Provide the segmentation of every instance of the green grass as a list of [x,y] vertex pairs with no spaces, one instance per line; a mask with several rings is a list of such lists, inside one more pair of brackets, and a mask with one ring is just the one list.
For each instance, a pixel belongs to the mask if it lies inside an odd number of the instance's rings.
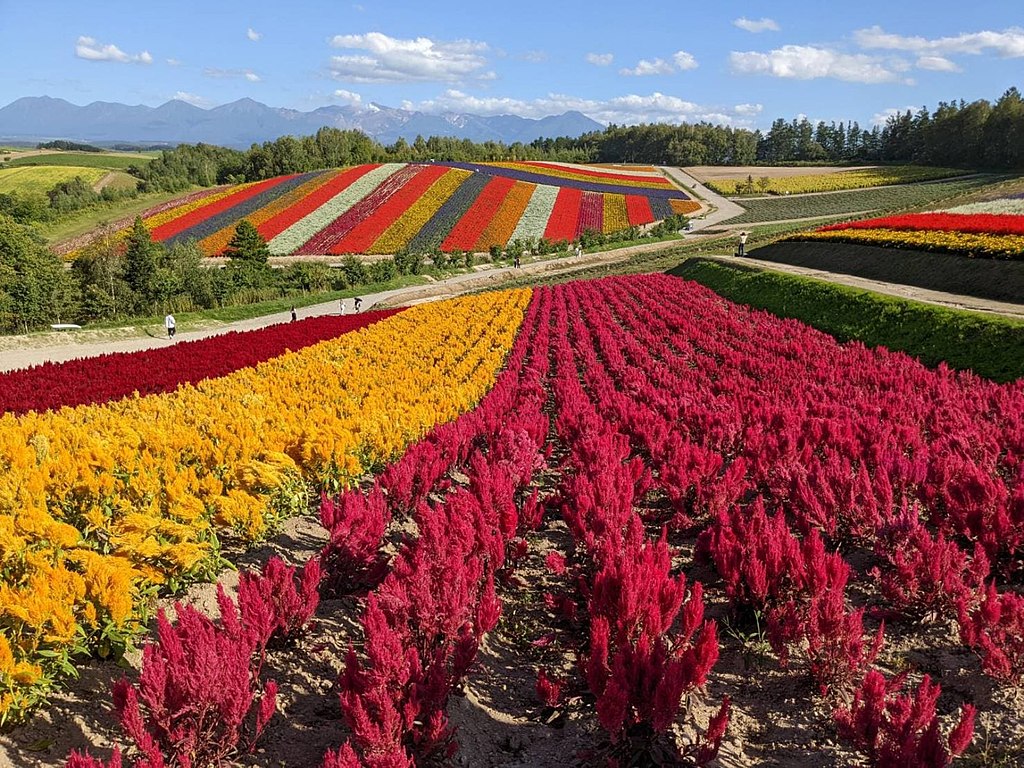
[[140,195],[136,198],[107,203],[99,203],[96,207],[74,214],[55,222],[40,223],[36,226],[49,243],[55,243],[99,229],[104,224],[140,214],[146,210],[159,204],[186,194],[187,192],[165,192]]
[[913,355],[932,367],[943,361],[957,369],[968,370],[1000,382],[1008,382],[1024,376],[1024,321],[938,307],[803,277],[730,265],[706,259],[688,259],[668,273],[701,283],[729,300],[766,310],[780,316],[794,318],[827,332],[842,341],[858,340],[870,346],[883,346]]
[[15,192],[26,195],[42,195],[60,182],[69,181],[78,176],[89,184],[94,184],[109,172],[101,168],[72,166],[22,166],[18,167],[0,169],[0,193],[8,193]]
[[130,153],[107,154],[103,153],[62,152],[55,152],[22,157],[14,157],[3,166],[6,167],[49,166],[69,166],[99,168],[110,170],[125,170],[132,165],[139,165],[150,161],[154,158],[150,155]]
[[794,195],[762,199],[745,200],[740,202],[746,213],[727,221],[729,225],[756,222],[766,222],[818,216],[837,216],[863,211],[873,211],[878,212],[908,209],[943,202],[993,183],[998,177],[985,176],[976,178],[945,182],[924,183],[832,193],[798,196]]

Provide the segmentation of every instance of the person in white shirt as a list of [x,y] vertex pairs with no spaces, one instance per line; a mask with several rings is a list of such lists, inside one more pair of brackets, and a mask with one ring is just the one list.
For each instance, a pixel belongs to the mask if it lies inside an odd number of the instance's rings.
[[176,328],[176,323],[173,314],[168,313],[165,317],[165,326],[169,339],[174,337]]
[[747,241],[748,236],[746,232],[741,232],[739,236],[739,243],[737,255],[740,257],[745,257],[745,245]]

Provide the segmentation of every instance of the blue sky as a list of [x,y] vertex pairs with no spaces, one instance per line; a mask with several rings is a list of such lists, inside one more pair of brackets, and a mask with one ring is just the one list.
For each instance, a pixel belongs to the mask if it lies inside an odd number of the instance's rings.
[[1000,0],[926,0],[830,2],[625,2],[557,0],[399,2],[295,0],[102,1],[0,0],[0,106],[23,96],[50,95],[81,104],[102,100],[155,106],[176,97],[207,108],[247,96],[270,105],[306,110],[330,104],[405,106],[431,112],[450,110],[535,117],[577,109],[604,123],[707,121],[766,128],[773,118],[806,115],[813,120],[858,120],[863,126],[883,120],[888,111],[934,106],[939,100],[997,98],[1008,86],[1024,87],[1024,4]]

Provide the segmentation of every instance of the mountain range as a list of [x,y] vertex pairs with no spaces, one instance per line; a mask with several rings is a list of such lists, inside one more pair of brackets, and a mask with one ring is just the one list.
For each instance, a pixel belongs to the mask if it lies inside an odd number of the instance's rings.
[[410,143],[419,136],[448,136],[475,141],[530,142],[538,138],[566,136],[575,137],[604,127],[576,110],[534,120],[513,115],[487,116],[452,112],[433,114],[372,104],[356,106],[325,106],[308,112],[274,107],[246,98],[207,110],[180,100],[171,100],[157,107],[97,101],[81,107],[62,99],[44,96],[20,98],[0,109],[0,141],[29,142],[63,139],[101,144],[125,143],[170,144],[202,142],[245,149],[253,143],[273,140],[284,135],[310,135],[325,126],[360,130],[382,143],[391,144],[401,137]]

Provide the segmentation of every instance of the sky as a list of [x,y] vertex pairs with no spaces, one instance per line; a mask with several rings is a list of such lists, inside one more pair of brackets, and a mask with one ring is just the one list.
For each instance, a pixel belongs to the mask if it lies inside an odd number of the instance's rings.
[[1024,89],[1024,3],[1007,0],[908,0],[700,2],[597,0],[437,1],[261,0],[131,0],[0,0],[0,106],[24,96],[56,96],[77,104],[106,101],[155,106],[176,98],[206,108],[248,97],[272,106],[306,110],[333,104],[384,105],[435,113],[448,111],[540,117],[576,109],[605,124],[708,122],[766,129],[776,117],[878,124],[894,111],[934,107],[939,101],[995,99],[1012,85]]

